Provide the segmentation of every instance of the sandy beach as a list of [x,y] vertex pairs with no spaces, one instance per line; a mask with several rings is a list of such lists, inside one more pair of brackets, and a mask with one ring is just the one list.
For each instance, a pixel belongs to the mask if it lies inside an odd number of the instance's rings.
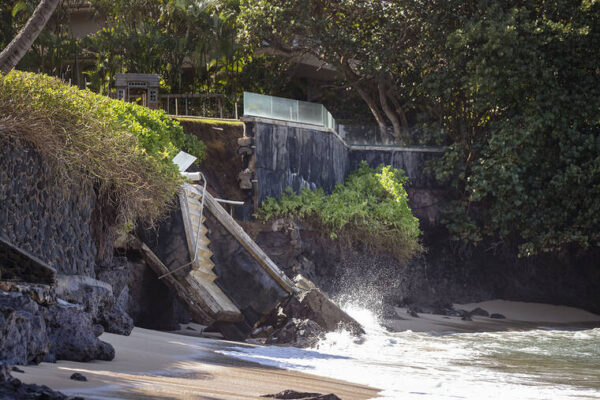
[[[261,366],[227,357],[216,352],[235,346],[251,346],[243,343],[228,342],[220,340],[185,336],[178,334],[135,328],[129,337],[105,333],[100,338],[115,346],[116,356],[112,362],[98,361],[84,363],[63,361],[23,367],[24,373],[15,373],[15,377],[26,383],[33,383],[45,385],[73,396],[77,395],[89,399],[219,399],[225,400],[260,399],[261,395],[277,393],[286,389],[308,392],[334,393],[343,399],[356,400],[374,398],[378,391],[367,387],[316,376]],[[87,376],[88,382],[80,382],[68,379],[75,371]]]
[[[115,346],[116,358],[110,362],[99,361],[84,363],[60,361],[54,364],[48,363],[21,368],[26,372],[13,374],[26,383],[42,384],[70,395],[77,395],[92,399],[248,399],[260,399],[262,395],[277,393],[286,389],[323,393],[334,393],[344,400],[356,400],[374,398],[378,396],[378,389],[352,383],[335,380],[305,373],[281,370],[227,357],[218,352],[251,345],[208,338],[188,336],[194,334],[192,330],[183,331],[186,335],[135,328],[129,337],[104,333],[101,338]],[[454,308],[470,310],[479,306],[491,313],[502,313],[507,318],[499,320],[482,317],[473,317],[473,321],[463,321],[457,317],[423,314],[417,318],[409,316],[403,308],[395,309],[401,319],[388,320],[386,324],[396,330],[439,333],[514,330],[524,330],[540,328],[588,328],[600,326],[600,316],[575,308],[542,304],[494,300],[480,303],[458,304]],[[75,371],[87,376],[88,382],[80,382],[68,379]]]

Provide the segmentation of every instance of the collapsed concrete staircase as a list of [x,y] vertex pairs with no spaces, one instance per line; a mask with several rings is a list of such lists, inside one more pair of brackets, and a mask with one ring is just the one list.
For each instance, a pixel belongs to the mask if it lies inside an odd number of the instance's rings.
[[[139,242],[138,247],[144,255],[147,263],[173,292],[192,314],[196,321],[217,326],[222,331],[227,330],[231,338],[239,338],[261,317],[254,312],[243,312],[239,309],[251,303],[264,291],[273,297],[272,307],[291,295],[297,294],[299,290],[294,284],[247,234],[233,218],[203,186],[187,183],[182,186],[179,196],[179,210],[175,210],[169,219],[160,225],[156,239],[146,239],[152,248],[144,243]],[[255,273],[260,273],[255,282],[256,291],[240,296],[239,290],[222,280],[217,284],[219,277],[215,272],[209,230],[206,225],[207,215],[223,227],[245,250],[258,265]],[[235,274],[236,265],[220,265],[221,272],[225,269]],[[273,285],[279,287],[277,295],[272,289]],[[237,299],[237,305],[232,300],[232,296]]]
[[207,303],[211,309],[209,314],[217,320],[234,321],[241,319],[241,312],[214,282],[217,277],[213,272],[214,264],[211,258],[213,254],[209,247],[210,241],[207,236],[208,230],[204,224],[206,218],[203,214],[203,206],[202,197],[195,188],[196,185],[185,184],[179,196],[181,209],[191,266],[190,278],[205,290],[208,296]]

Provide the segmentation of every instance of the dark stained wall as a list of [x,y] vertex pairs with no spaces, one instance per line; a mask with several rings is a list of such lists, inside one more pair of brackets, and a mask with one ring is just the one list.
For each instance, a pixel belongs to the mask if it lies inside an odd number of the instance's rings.
[[268,197],[279,197],[288,186],[297,192],[306,187],[310,189],[322,188],[327,192],[332,191],[337,183],[343,182],[347,175],[358,168],[363,159],[373,168],[381,164],[403,169],[410,180],[408,187],[416,189],[435,189],[439,187],[434,178],[426,169],[427,163],[443,154],[437,149],[428,150],[421,148],[348,147],[336,134],[326,131],[282,123],[269,123],[261,121],[248,121],[246,129],[247,134],[255,137],[255,163],[259,204]]
[[285,188],[290,187],[296,192],[305,187],[311,189],[322,188],[328,192],[334,189],[336,184],[343,181],[349,171],[349,162],[348,153],[343,143],[336,136],[331,133],[289,126],[271,124],[257,123],[255,135],[256,151],[256,170],[258,182],[258,197],[260,202],[268,197],[279,197]]

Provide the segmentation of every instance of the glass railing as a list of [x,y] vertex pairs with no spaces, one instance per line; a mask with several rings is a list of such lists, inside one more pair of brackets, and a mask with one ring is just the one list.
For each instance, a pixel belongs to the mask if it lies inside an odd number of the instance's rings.
[[314,125],[336,130],[336,124],[335,120],[325,107],[321,104],[289,99],[247,92],[244,92],[244,116],[249,116],[273,119],[293,122]]

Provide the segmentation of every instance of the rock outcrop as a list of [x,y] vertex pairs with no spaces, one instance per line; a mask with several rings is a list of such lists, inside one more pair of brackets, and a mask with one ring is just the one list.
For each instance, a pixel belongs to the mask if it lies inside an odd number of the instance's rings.
[[11,364],[27,364],[58,360],[87,361],[95,359],[110,360],[114,359],[114,350],[111,345],[100,340],[96,337],[97,331],[93,323],[91,315],[82,310],[82,306],[74,305],[58,300],[51,302],[51,298],[43,297],[50,304],[40,304],[33,300],[28,294],[17,291],[0,291],[0,361]]
[[280,393],[260,396],[262,397],[278,399],[293,400],[342,400],[334,394],[328,394],[324,395],[319,393],[299,392],[292,390],[285,390]]
[[266,344],[275,344],[292,345],[295,347],[303,348],[314,347],[324,335],[326,331],[317,323],[309,319],[305,319],[289,318],[285,325],[272,333],[265,341]]
[[67,307],[58,305],[54,305],[47,308],[42,308],[42,313],[46,322],[47,329],[50,346],[48,353],[43,360],[53,362],[57,360],[88,361],[96,359],[109,361],[113,359],[115,355],[114,348],[109,344],[98,339],[95,334],[92,321],[92,317],[87,313],[81,311],[73,307]]
[[260,327],[254,330],[252,336],[256,338],[266,337],[266,344],[290,345],[303,348],[313,346],[328,332],[339,330],[346,330],[357,336],[364,334],[362,326],[340,308],[320,290],[307,280],[302,277],[303,286],[310,288],[298,298],[292,297],[283,305],[275,309]]
[[43,316],[37,303],[27,296],[17,292],[0,292],[0,360],[11,365],[37,363],[41,362],[49,351],[50,345]]
[[300,297],[299,308],[296,314],[314,321],[326,331],[346,330],[356,335],[365,334],[362,326],[345,312],[327,296],[323,292],[318,289],[311,289]]
[[84,310],[90,314],[94,323],[102,325],[106,332],[124,335],[129,335],[134,326],[133,321],[115,300],[111,284],[83,276],[67,275],[59,275],[57,278],[57,296],[72,303],[81,304],[84,306]]

